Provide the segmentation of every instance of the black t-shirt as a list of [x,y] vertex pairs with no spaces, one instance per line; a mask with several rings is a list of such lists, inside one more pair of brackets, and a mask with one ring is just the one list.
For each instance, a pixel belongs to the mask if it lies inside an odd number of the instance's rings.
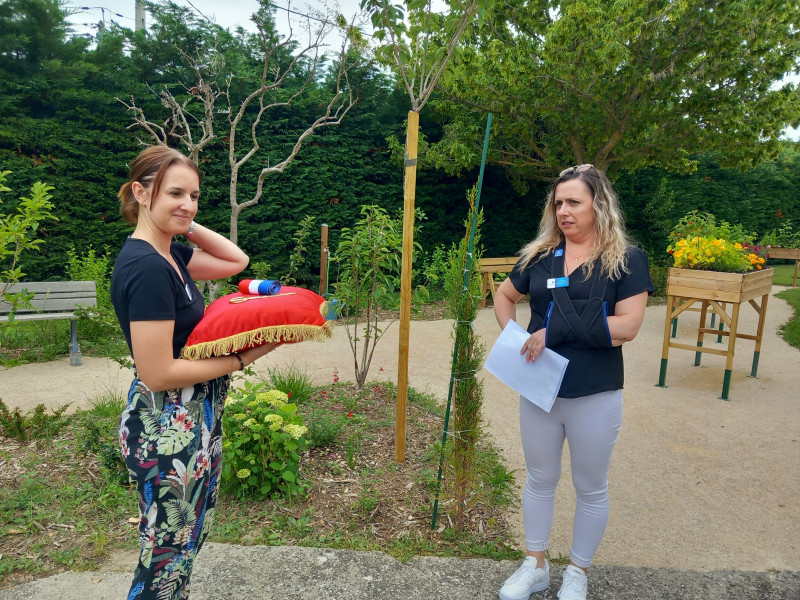
[[192,256],[193,249],[175,242],[171,244],[170,253],[181,271],[183,282],[169,262],[165,259],[146,241],[128,237],[116,260],[111,282],[111,297],[117,317],[132,353],[130,321],[171,320],[175,322],[172,344],[174,358],[178,358],[191,332],[203,316],[205,308],[203,299],[186,267]]
[[[557,344],[550,349],[570,360],[559,393],[559,397],[574,398],[623,388],[624,370],[621,346],[610,348],[588,348],[579,342]],[[527,330],[531,333],[543,328],[550,303],[553,299],[551,290],[547,288],[547,280],[554,276],[551,272],[554,258],[551,252],[538,261],[534,260],[522,271],[515,268],[509,276],[517,292],[530,295],[531,318]],[[630,246],[625,254],[629,273],[623,273],[619,279],[607,282],[603,299],[607,304],[607,314],[612,317],[617,302],[646,291],[651,294],[655,289],[650,276],[647,256],[642,250]],[[586,281],[583,267],[575,270],[569,277],[569,286],[565,288],[572,301],[589,300],[593,284],[596,294],[602,289],[603,281],[599,279],[601,266],[598,260],[594,266],[591,277]],[[554,275],[560,277],[563,271]]]

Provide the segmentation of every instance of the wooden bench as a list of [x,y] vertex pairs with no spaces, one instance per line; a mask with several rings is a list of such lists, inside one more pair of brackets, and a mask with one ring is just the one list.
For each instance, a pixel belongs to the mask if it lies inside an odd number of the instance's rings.
[[479,269],[482,275],[481,288],[481,308],[485,308],[488,295],[491,294],[493,300],[497,289],[497,284],[494,279],[495,273],[510,273],[513,269],[520,257],[502,257],[500,258],[483,258],[479,259]]
[[793,286],[797,286],[798,271],[800,268],[800,248],[773,247],[769,249],[768,254],[770,259],[786,259],[795,261],[795,267],[793,281]]
[[[71,320],[70,357],[70,365],[79,367],[82,363],[82,358],[79,346],[77,342],[77,321],[78,317],[74,312],[81,307],[93,307],[97,306],[96,286],[94,281],[74,281],[69,282],[27,282],[10,285],[5,293],[15,294],[26,291],[35,295],[30,302],[32,306],[18,306],[13,321],[50,320],[56,320],[67,319]],[[11,304],[0,298],[0,322],[8,322],[11,309]],[[0,292],[4,288],[4,284],[0,281]]]

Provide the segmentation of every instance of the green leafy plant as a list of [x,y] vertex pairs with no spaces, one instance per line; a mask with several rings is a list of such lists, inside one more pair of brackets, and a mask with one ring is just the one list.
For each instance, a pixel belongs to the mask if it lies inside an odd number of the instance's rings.
[[[483,221],[482,211],[475,215],[477,187],[473,187],[467,194],[470,209],[465,223],[466,231],[464,237],[449,253],[449,269],[444,283],[448,304],[455,320],[454,327],[455,346],[452,373],[452,400],[454,411],[453,425],[449,432],[452,438],[453,450],[450,455],[454,471],[454,489],[456,505],[456,527],[465,528],[465,511],[468,497],[475,483],[476,445],[480,437],[480,413],[483,402],[483,385],[477,374],[481,367],[485,353],[485,349],[473,327],[481,299],[481,277],[478,266],[479,253],[473,249],[480,247],[480,227]],[[471,241],[473,252],[469,253]]]
[[774,229],[763,235],[760,241],[760,245],[775,246],[789,248],[793,248],[800,247],[800,231],[794,231],[791,223],[787,222],[779,228]]
[[681,239],[690,239],[696,237],[719,238],[735,243],[753,245],[756,239],[756,233],[745,230],[741,224],[732,224],[723,220],[718,222],[715,216],[710,213],[702,213],[694,209],[680,219],[672,229],[669,235],[670,245]]
[[295,245],[289,259],[289,272],[280,279],[281,283],[285,285],[295,285],[297,282],[296,277],[298,269],[305,263],[305,255],[307,252],[306,241],[315,220],[313,216],[306,215],[300,222],[298,228],[295,232],[292,237],[295,242]]
[[125,402],[121,397],[109,396],[94,403],[88,411],[81,411],[76,414],[73,422],[77,444],[84,456],[94,454],[101,468],[106,481],[120,485],[126,485],[129,480],[128,470],[122,457],[119,445],[119,419],[124,407]]
[[728,240],[711,237],[697,237],[679,240],[668,248],[668,252],[672,255],[674,266],[678,268],[739,273],[748,272],[754,269],[762,269],[765,262],[765,257],[760,255],[760,248],[746,247],[739,243],[732,243]]
[[[399,300],[397,292],[401,265],[401,256],[398,250],[402,245],[402,222],[400,218],[393,218],[381,207],[371,205],[360,208],[362,217],[353,228],[343,228],[338,246],[333,258],[339,265],[338,281],[334,284],[335,296],[344,307],[342,318],[354,357],[356,386],[360,388],[366,380],[375,346],[386,331],[379,326],[380,309],[388,307],[396,307]],[[421,212],[417,219],[423,218]]]
[[308,444],[305,436],[307,429],[302,423],[295,404],[289,403],[287,394],[275,389],[269,390],[264,383],[251,384],[246,381],[244,388],[235,390],[228,397],[223,419],[226,438],[223,444],[223,486],[229,493],[258,500],[280,495],[291,498],[304,495],[306,487],[299,474],[300,453]]
[[367,517],[376,510],[380,503],[382,498],[380,491],[376,489],[373,483],[371,483],[369,477],[364,477],[366,482],[361,489],[358,500],[355,504],[356,509],[364,516]]
[[650,257],[649,261],[651,278],[656,288],[653,294],[656,297],[662,297],[666,296],[666,289],[669,271],[669,265],[660,257]]
[[442,290],[449,266],[448,252],[443,244],[439,244],[430,251],[424,254],[421,274],[425,285],[432,294],[434,290]]
[[72,245],[67,251],[67,273],[71,281],[94,281],[96,285],[97,300],[98,306],[113,308],[110,293],[110,273],[112,262],[108,247],[104,248],[104,252],[101,256],[91,245],[81,254]]
[[300,367],[293,363],[288,366],[282,367],[268,367],[265,382],[270,387],[285,393],[295,405],[300,405],[306,402],[310,398],[314,391],[314,387],[308,374]]
[[670,243],[666,250],[672,257],[674,266],[679,268],[725,272],[748,272],[754,269],[762,269],[766,261],[766,249],[752,244],[756,234],[745,231],[741,225],[732,225],[725,221],[717,223],[714,215],[707,213],[700,214],[696,211],[692,211],[678,221],[670,234]]
[[264,261],[255,261],[250,264],[250,267],[253,273],[253,277],[256,279],[269,279],[271,271],[271,265]]
[[[8,267],[0,272],[0,298],[11,304],[12,309],[9,315],[9,321],[13,321],[14,315],[18,307],[27,305],[33,296],[20,293],[14,294],[6,293],[12,283],[18,283],[25,274],[22,270],[20,259],[23,253],[38,249],[45,241],[40,238],[35,238],[42,222],[49,219],[58,220],[52,213],[54,206],[51,201],[54,187],[37,181],[31,188],[30,197],[20,197],[16,213],[6,215],[0,212],[0,264],[4,264]],[[4,183],[12,171],[0,171],[0,192],[12,191]]]
[[709,237],[716,236],[716,218],[711,213],[699,213],[696,209],[688,213],[679,220],[672,229],[669,235],[670,243],[674,243],[681,239],[685,239],[699,236],[702,237]]
[[345,452],[348,468],[353,469],[356,463],[356,457],[360,454],[362,445],[363,432],[359,430],[354,430],[348,437],[345,444]]
[[335,444],[345,425],[344,421],[340,416],[325,408],[318,407],[306,413],[306,421],[308,429],[307,436],[309,448],[324,447],[330,447]]
[[111,299],[110,288],[110,275],[113,263],[109,250],[106,246],[102,256],[91,246],[80,254],[73,245],[67,251],[67,274],[72,281],[95,281],[97,297],[97,306],[80,308],[76,312],[80,318],[78,329],[84,339],[124,367],[131,367],[132,363],[128,357],[129,351],[120,330]]
[[9,437],[23,442],[34,439],[40,442],[49,442],[69,423],[69,417],[64,414],[70,404],[64,405],[48,414],[44,404],[40,404],[24,415],[19,407],[10,410],[0,398],[0,436]]
[[69,321],[39,320],[30,321],[17,319],[12,323],[0,323],[0,364],[9,368],[21,364],[32,362],[44,362],[57,359],[64,354],[64,340],[68,338],[70,331]]

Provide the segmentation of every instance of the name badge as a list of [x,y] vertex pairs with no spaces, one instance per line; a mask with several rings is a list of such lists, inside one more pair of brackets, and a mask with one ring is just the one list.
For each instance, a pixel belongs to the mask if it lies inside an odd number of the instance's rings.
[[564,252],[564,250],[562,249],[556,249],[554,253],[555,258],[556,257],[560,257],[563,256]]
[[560,277],[558,278],[553,278],[547,279],[547,288],[549,289],[565,287],[569,286],[569,277]]

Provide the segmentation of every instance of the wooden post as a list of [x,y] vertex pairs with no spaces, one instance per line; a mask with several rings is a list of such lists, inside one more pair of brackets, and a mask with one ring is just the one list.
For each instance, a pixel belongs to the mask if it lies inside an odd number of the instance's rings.
[[[670,344],[670,331],[671,325],[674,331],[677,319],[672,317],[674,309],[679,300],[677,297],[668,295],[667,300],[666,320],[665,327],[659,378],[658,387],[667,387],[665,383]],[[672,337],[675,337],[674,332]]]
[[405,160],[404,195],[404,209],[401,276],[401,295],[398,354],[398,372],[395,438],[395,462],[405,462],[406,410],[408,387],[408,368],[412,265],[415,202],[416,171],[418,142],[419,112],[409,111],[408,116]]
[[328,224],[321,224],[321,244],[320,267],[320,282],[319,295],[324,296],[327,291],[328,283],[328,259],[329,255],[328,240]]
[[[700,324],[698,330],[698,334],[697,345],[699,349],[703,347],[704,331],[706,327],[707,309],[708,311],[709,302],[704,300],[701,305],[701,309]],[[695,366],[700,366],[702,353],[703,352],[699,351],[695,353]]]
[[734,302],[732,308],[732,312],[729,338],[726,358],[726,362],[721,399],[725,400],[729,400],[729,390],[735,352],[735,345],[737,337],[739,314],[741,303]]
[[758,364],[759,362],[761,344],[764,330],[766,313],[769,296],[769,293],[762,296],[762,302],[760,308],[752,298],[749,303],[756,309],[759,315],[759,319],[757,327],[756,341],[752,365],[750,377],[757,377]]

